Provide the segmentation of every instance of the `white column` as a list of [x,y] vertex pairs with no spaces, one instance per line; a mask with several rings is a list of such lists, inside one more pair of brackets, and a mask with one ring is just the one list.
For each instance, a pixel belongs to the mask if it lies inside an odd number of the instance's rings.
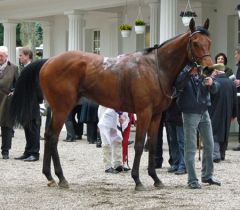
[[84,31],[85,23],[84,16],[86,13],[87,12],[77,10],[73,10],[75,11],[65,12],[65,15],[68,15],[69,22],[69,26],[68,43],[68,50],[83,50],[83,45]]
[[107,44],[106,42],[106,46],[109,46],[109,56],[113,57],[118,55],[120,54],[122,50],[120,49],[122,48],[121,43],[121,39],[122,39],[119,32],[119,27],[121,19],[117,14],[117,17],[113,17],[108,19],[109,30],[109,39]]
[[160,0],[152,0],[149,2],[150,12],[150,46],[154,46],[155,44],[159,44],[160,25]]
[[16,62],[16,29],[17,23],[15,21],[11,21],[7,20],[3,22],[4,30],[4,46],[8,47],[9,57],[8,55],[9,60],[15,64]]
[[177,16],[177,0],[161,0],[161,4],[160,19],[160,43],[161,43],[175,36],[176,36],[177,22],[176,18]]
[[48,58],[52,56],[52,28],[52,24],[49,22],[41,22],[41,24],[43,31],[43,58]]

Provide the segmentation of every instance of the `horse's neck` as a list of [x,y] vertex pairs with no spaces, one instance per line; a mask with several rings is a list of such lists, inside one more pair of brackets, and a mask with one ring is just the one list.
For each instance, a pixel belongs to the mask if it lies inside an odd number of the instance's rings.
[[189,34],[185,34],[181,36],[170,42],[165,46],[161,47],[163,48],[158,49],[158,56],[159,68],[163,71],[161,76],[164,77],[160,80],[166,80],[168,84],[173,85],[171,84],[175,81],[176,77],[179,73],[184,67],[187,63],[188,58],[187,60],[188,55],[187,52],[188,38]]

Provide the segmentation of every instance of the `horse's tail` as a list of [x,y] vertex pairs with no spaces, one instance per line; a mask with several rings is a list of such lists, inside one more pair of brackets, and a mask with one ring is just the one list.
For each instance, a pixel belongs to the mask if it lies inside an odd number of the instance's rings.
[[14,125],[20,125],[25,126],[30,123],[33,118],[34,113],[34,109],[38,108],[39,106],[38,104],[43,98],[39,82],[39,74],[40,70],[43,65],[47,60],[48,59],[42,59],[33,62],[26,66],[22,71],[19,78],[18,79],[15,88],[10,108],[10,117]]

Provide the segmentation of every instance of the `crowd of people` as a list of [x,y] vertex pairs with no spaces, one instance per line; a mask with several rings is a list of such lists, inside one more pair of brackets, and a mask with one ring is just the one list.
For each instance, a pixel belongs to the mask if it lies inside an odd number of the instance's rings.
[[[171,105],[164,113],[160,124],[156,148],[155,161],[155,168],[162,168],[163,158],[162,150],[163,142],[163,127],[166,127],[168,145],[169,147],[169,167],[168,172],[178,175],[187,174],[188,178],[188,187],[192,189],[197,189],[201,188],[196,172],[195,165],[195,159],[197,144],[197,138],[202,140],[203,155],[201,175],[201,182],[220,186],[221,182],[214,177],[214,163],[218,163],[225,160],[226,153],[231,122],[236,118],[240,126],[240,102],[237,97],[240,92],[240,48],[235,49],[235,56],[237,63],[237,71],[235,76],[232,69],[227,66],[227,56],[223,53],[218,53],[215,58],[215,64],[221,64],[225,67],[223,71],[215,69],[211,74],[205,77],[200,75],[196,66],[192,63],[187,64],[175,80],[176,96]],[[91,100],[86,98],[81,98],[67,118],[65,124],[67,135],[64,141],[69,142],[73,142],[82,139],[84,134],[90,144],[96,144],[96,147],[102,147],[104,171],[108,173],[116,174],[122,172],[131,170],[128,164],[128,143],[131,126],[135,123],[134,114],[123,112],[102,106]],[[14,91],[15,85],[19,76],[26,66],[32,62],[33,58],[33,53],[29,48],[25,47],[21,48],[19,52],[19,67],[12,63],[8,59],[8,49],[4,46],[0,46],[0,120],[2,143],[1,149],[3,159],[9,159],[9,152],[14,134],[14,130],[13,125],[9,119],[9,108]],[[39,161],[41,116],[39,104],[43,103],[43,96],[40,90],[34,106],[31,121],[24,128],[26,143],[23,154],[15,159],[30,162]],[[49,126],[51,115],[51,109],[47,106],[47,118],[45,127]],[[233,150],[240,151],[240,131],[239,134],[239,145]],[[86,135],[84,132],[84,123],[86,126]],[[147,151],[147,141],[145,147]]]

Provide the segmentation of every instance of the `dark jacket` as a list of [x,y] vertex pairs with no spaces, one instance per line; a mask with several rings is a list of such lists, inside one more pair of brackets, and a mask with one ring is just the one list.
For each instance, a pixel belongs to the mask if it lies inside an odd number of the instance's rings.
[[228,140],[229,132],[231,123],[231,119],[236,117],[236,109],[237,101],[236,103],[237,98],[236,89],[235,85],[232,80],[230,80],[225,74],[221,74],[215,76],[216,81],[220,84],[219,91],[215,94],[211,95],[211,100],[212,104],[209,108],[209,114],[212,122],[212,126],[214,139],[215,142],[224,142]]
[[[218,90],[218,88],[219,84],[214,80],[213,79],[213,84],[210,86],[206,86],[204,83],[204,79],[202,76],[196,75],[189,75],[189,71],[192,67],[188,65],[180,72],[176,80],[175,85],[179,93],[177,100],[177,104],[179,105],[180,110],[184,113],[190,113],[201,114],[209,108],[207,107],[211,105],[210,93],[215,94]],[[183,83],[183,81],[187,81],[186,82]],[[186,80],[186,78],[190,79]]]

